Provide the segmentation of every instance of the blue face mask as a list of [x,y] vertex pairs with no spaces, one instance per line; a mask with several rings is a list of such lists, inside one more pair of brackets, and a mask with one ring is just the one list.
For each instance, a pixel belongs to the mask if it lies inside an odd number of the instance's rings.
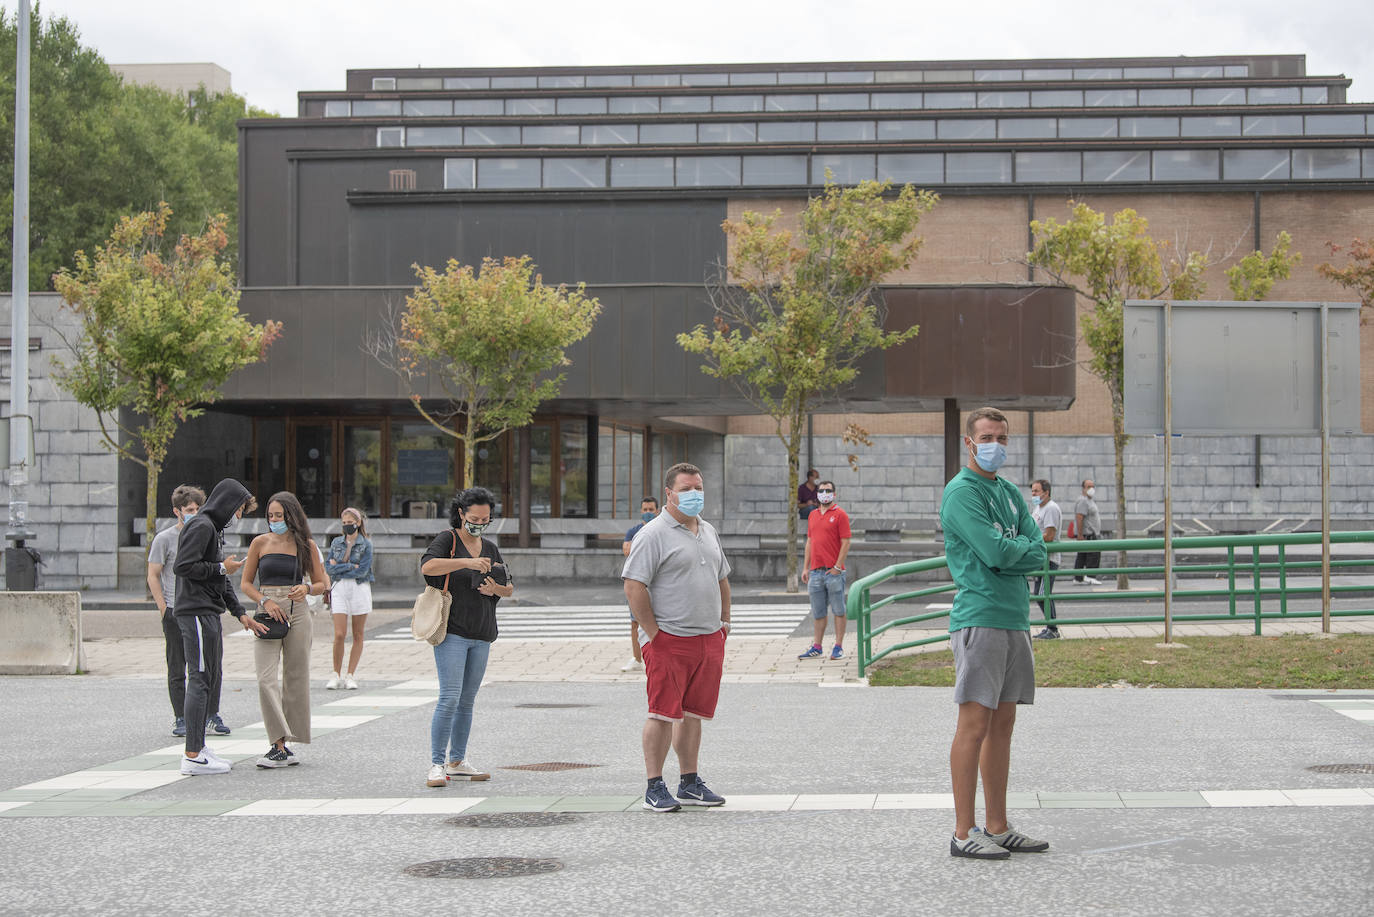
[[287,524],[283,521],[274,521],[269,523],[268,529],[275,534],[282,534],[286,532],[288,528]]
[[182,523],[184,524],[189,522],[198,512],[192,511],[183,511],[181,517]]
[[704,507],[704,491],[690,490],[677,493],[678,508],[685,516],[694,517],[700,514]]
[[1031,494],[1028,499],[1031,505],[1039,505],[1041,502],[1041,497],[1035,494]]
[[997,442],[975,444],[976,453],[975,460],[978,466],[984,471],[994,474],[1004,463],[1007,456],[1006,447]]
[[645,512],[641,514],[641,520],[646,523],[653,520],[656,515],[652,512]]

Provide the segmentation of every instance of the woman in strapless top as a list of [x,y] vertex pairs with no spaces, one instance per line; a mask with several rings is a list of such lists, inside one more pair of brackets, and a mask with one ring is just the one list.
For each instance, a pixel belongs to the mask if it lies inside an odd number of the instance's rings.
[[[253,539],[243,566],[240,591],[257,602],[259,609],[278,621],[287,622],[290,628],[283,639],[256,639],[254,650],[260,707],[271,746],[256,764],[265,769],[300,764],[287,741],[310,744],[309,660],[313,629],[306,595],[321,595],[330,588],[304,512],[296,497],[287,491],[273,494],[267,505],[268,532]],[[252,628],[261,637],[261,627]]]

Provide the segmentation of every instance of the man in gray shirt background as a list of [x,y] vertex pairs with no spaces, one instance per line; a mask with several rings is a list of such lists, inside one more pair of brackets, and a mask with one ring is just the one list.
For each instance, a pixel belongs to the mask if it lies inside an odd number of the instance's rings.
[[[699,468],[682,462],[665,471],[665,510],[643,527],[634,539],[622,573],[629,609],[641,628],[641,645],[645,664],[648,714],[641,739],[648,782],[643,807],[655,812],[677,811],[682,805],[721,806],[726,800],[709,789],[697,773],[702,721],[714,717],[723,670],[724,646],[730,623],[729,563],[725,559],[715,528],[699,517],[704,504],[704,486]],[[679,760],[680,780],[676,798],[667,790],[662,774],[670,744]]]
[[[1074,504],[1075,524],[1075,538],[1083,540],[1097,540],[1101,533],[1099,512],[1095,500],[1095,488],[1093,479],[1085,479],[1082,483],[1082,489]],[[1101,551],[1077,552],[1074,566],[1075,570],[1100,568]],[[1091,585],[1101,585],[1102,581],[1088,574],[1086,582]],[[1074,582],[1082,584],[1085,580],[1084,575],[1079,574],[1074,576]]]

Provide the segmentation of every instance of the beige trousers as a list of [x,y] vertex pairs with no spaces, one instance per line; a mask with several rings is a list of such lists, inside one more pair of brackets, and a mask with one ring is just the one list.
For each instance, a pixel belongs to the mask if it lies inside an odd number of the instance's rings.
[[290,629],[286,637],[281,640],[255,639],[254,656],[261,712],[269,741],[273,742],[284,737],[286,741],[309,744],[311,740],[310,689],[309,661],[313,635],[311,616],[306,602],[286,599],[287,586],[267,586],[260,589],[265,598],[273,598],[288,614]]

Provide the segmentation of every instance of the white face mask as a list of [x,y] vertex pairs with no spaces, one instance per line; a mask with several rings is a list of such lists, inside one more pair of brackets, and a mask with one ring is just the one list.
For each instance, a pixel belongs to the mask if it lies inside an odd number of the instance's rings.
[[1095,496],[1095,487],[1090,487],[1085,490],[1085,494],[1087,497],[1092,498]]

